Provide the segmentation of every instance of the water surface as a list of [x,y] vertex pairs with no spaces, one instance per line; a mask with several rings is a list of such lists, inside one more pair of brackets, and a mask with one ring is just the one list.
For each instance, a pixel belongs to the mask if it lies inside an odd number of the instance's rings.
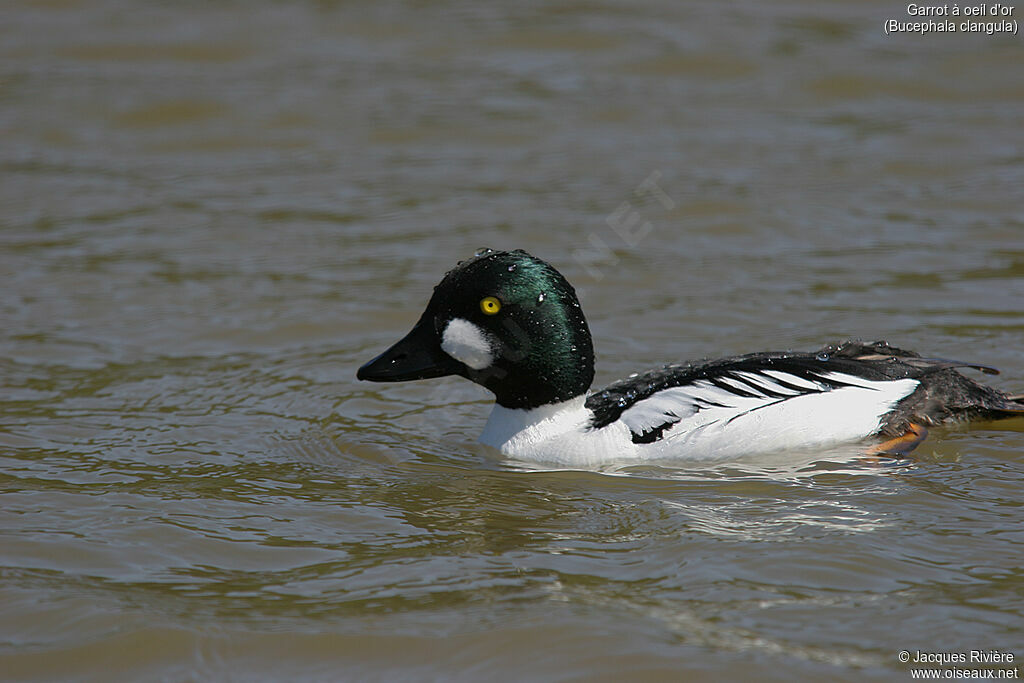
[[1023,421],[935,432],[911,460],[865,464],[844,450],[702,467],[669,464],[613,467],[601,472],[539,471],[507,462],[475,442],[489,408],[484,391],[457,378],[390,386],[355,382],[355,369],[412,326],[442,272],[480,247],[524,248],[556,265],[577,287],[595,335],[599,385],[662,362],[866,338],[1001,367],[995,387],[1024,391],[1024,88],[1021,40],[1012,36],[884,36],[881,22],[904,8],[880,2],[515,3],[128,3],[14,2],[0,20],[0,321],[0,679],[24,681],[73,680],[899,680],[909,676],[898,651],[996,649],[1024,657]]

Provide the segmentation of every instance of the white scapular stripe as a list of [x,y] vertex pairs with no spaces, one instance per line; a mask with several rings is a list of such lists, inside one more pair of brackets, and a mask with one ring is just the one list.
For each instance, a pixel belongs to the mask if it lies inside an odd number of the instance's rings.
[[[793,382],[787,382],[785,373],[777,372],[775,377],[766,376],[752,372],[741,371],[734,374],[745,379],[761,389],[789,396],[797,395],[804,392],[797,390],[801,386]],[[816,391],[818,387],[812,385],[808,387],[803,387],[808,391]],[[786,386],[773,381],[773,379],[782,381],[791,386]],[[800,379],[794,376],[787,376],[796,379]]]
[[[761,374],[781,381],[791,385],[813,391],[820,390],[822,386],[812,381],[782,371],[772,370],[764,370]],[[777,385],[772,385],[774,390]]]

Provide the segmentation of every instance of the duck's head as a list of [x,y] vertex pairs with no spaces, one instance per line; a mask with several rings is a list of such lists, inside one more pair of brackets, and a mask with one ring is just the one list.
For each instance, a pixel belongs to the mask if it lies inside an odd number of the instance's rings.
[[530,408],[563,401],[585,394],[593,379],[594,363],[591,335],[573,287],[551,265],[521,250],[509,252],[482,250],[473,258],[459,263],[437,286],[419,321],[406,336],[358,370],[357,379],[384,382],[424,379],[459,374],[493,391],[498,404],[508,408]]

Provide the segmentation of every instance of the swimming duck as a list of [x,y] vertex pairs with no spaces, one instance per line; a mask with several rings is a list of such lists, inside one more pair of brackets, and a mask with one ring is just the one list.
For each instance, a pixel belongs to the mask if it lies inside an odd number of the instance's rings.
[[970,367],[995,375],[993,367],[925,357],[878,342],[847,341],[812,352],[766,352],[665,366],[622,379],[595,393],[588,393],[594,376],[594,351],[588,326],[573,287],[553,266],[521,250],[508,252],[485,249],[459,264],[440,281],[418,322],[406,336],[357,371],[358,380],[393,382],[459,375],[483,386],[495,394],[495,405],[479,440],[516,459],[571,466],[586,466],[651,459],[722,461],[749,454],[826,447],[862,440],[874,440],[873,453],[907,453],[925,438],[928,426],[969,419],[991,419],[1024,415],[1024,395],[1010,396],[965,377],[953,368]]

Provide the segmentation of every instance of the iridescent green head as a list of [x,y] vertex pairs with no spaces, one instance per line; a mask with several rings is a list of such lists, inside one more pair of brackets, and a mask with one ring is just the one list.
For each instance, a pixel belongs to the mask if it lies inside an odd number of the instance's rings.
[[408,335],[359,370],[357,378],[373,381],[400,381],[453,375],[461,375],[493,391],[499,404],[509,408],[529,408],[559,402],[585,394],[593,379],[594,358],[591,336],[574,289],[555,268],[521,250],[509,252],[482,250],[447,273],[437,286],[421,318]]

